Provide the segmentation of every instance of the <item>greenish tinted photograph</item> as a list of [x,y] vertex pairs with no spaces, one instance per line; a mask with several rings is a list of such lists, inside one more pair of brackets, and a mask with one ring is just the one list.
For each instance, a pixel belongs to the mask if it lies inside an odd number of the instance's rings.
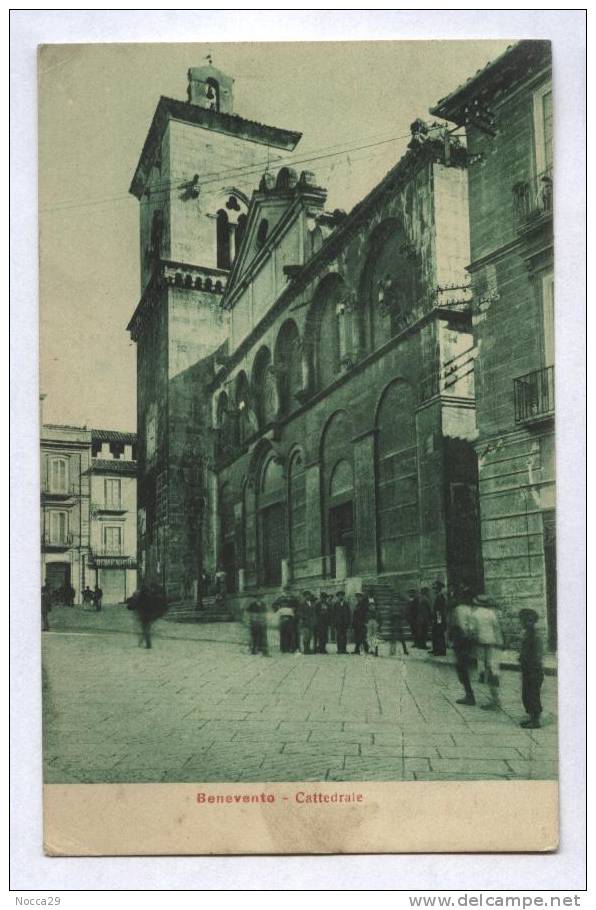
[[48,784],[331,782],[350,792],[350,782],[540,781],[557,779],[557,665],[553,203],[554,173],[551,50],[549,41],[457,40],[301,43],[45,45],[38,52],[39,103],[41,590],[44,782]]

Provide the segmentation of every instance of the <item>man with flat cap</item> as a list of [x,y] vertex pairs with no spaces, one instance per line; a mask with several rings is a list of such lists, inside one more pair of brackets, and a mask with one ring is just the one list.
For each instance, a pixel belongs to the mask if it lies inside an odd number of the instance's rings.
[[348,632],[351,622],[351,611],[345,595],[345,591],[337,591],[332,610],[332,615],[333,625],[336,631],[337,651],[338,654],[347,654],[347,644]]
[[519,659],[522,679],[522,702],[528,716],[527,720],[521,722],[520,726],[529,729],[536,729],[541,726],[540,719],[542,708],[540,693],[544,677],[543,662],[543,646],[541,637],[535,628],[539,618],[537,612],[530,608],[523,608],[518,615],[523,631],[520,647]]

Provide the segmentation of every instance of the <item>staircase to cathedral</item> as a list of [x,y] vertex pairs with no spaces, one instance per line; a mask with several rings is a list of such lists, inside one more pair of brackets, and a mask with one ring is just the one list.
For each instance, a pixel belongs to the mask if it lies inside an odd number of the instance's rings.
[[200,607],[186,603],[175,603],[170,606],[164,618],[169,621],[185,623],[209,623],[234,621],[234,617],[225,600],[216,599],[215,594],[202,597],[202,603]]

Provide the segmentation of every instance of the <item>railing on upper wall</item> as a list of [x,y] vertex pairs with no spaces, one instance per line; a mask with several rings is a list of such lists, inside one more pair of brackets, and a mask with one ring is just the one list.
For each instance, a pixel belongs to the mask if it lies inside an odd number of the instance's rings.
[[524,230],[529,226],[553,215],[553,173],[551,167],[532,179],[516,183],[513,188],[513,204],[515,226],[517,230]]
[[59,536],[55,536],[48,533],[43,533],[41,536],[41,544],[44,549],[49,550],[53,549],[62,550],[70,548],[73,544],[75,536],[70,533]]
[[534,422],[552,417],[554,413],[555,396],[554,367],[548,366],[514,379],[515,423]]

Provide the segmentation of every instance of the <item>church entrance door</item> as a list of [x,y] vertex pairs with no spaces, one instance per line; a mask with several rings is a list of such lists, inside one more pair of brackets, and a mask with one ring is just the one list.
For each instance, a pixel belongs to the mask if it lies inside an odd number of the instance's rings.
[[284,556],[285,533],[284,522],[284,511],[282,503],[276,503],[261,510],[261,562],[263,577],[263,584],[268,587],[274,587],[280,585],[282,580],[281,567],[281,561]]

